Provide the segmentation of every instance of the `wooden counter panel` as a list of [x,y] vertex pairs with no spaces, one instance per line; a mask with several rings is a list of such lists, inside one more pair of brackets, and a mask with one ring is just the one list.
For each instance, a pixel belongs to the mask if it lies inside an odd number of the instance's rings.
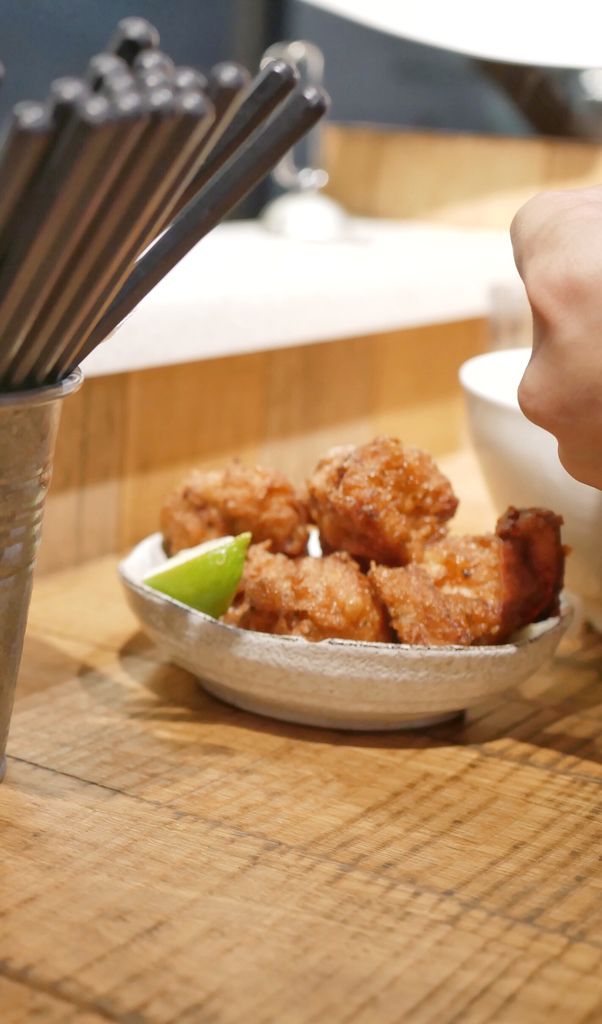
[[536,193],[546,190],[598,185],[602,180],[602,148],[594,143],[542,138],[527,139],[442,132],[403,131],[366,125],[329,124],[325,132],[326,163],[330,177],[328,190],[349,212],[359,216],[397,218],[430,221],[455,227],[507,229],[518,208]]

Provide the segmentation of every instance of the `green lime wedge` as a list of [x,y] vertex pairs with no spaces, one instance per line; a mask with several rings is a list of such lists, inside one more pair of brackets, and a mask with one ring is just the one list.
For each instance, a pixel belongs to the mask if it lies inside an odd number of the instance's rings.
[[220,617],[230,606],[243,572],[246,553],[251,539],[251,533],[244,533],[236,537],[223,537],[183,551],[166,561],[159,570],[153,570],[142,580],[146,585],[214,618]]

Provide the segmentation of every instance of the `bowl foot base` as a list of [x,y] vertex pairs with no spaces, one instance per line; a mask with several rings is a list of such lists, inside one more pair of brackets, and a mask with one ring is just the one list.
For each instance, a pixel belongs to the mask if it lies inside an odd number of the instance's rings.
[[330,709],[326,711],[283,705],[275,701],[263,700],[234,692],[224,685],[201,678],[198,684],[209,694],[229,704],[251,713],[294,724],[325,729],[368,732],[377,731],[398,731],[430,728],[452,720],[464,714],[463,709],[434,714],[426,712],[410,714],[396,713],[392,712],[382,716],[377,713],[356,713]]

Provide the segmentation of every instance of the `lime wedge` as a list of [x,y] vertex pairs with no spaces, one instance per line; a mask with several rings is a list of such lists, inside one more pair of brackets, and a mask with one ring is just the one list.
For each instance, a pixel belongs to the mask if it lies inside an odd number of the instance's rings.
[[251,533],[244,533],[236,537],[225,537],[210,541],[181,552],[165,562],[159,570],[154,569],[142,580],[146,585],[214,618],[221,616],[230,606],[243,572],[246,553],[251,539]]

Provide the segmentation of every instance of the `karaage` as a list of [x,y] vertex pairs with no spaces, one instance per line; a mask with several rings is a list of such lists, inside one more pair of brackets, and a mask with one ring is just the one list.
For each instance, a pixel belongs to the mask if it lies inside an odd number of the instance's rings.
[[181,550],[221,536],[250,531],[254,542],[271,541],[273,550],[297,557],[305,551],[308,538],[306,503],[285,476],[277,470],[260,467],[247,467],[236,461],[224,468],[204,472],[196,471],[169,498],[161,512],[160,524],[167,553],[172,556]]
[[395,569],[373,565],[368,576],[387,609],[398,638],[404,643],[433,645],[450,644],[466,645],[501,643],[522,626],[557,613],[564,572],[564,551],[560,537],[561,518],[546,509],[510,509],[498,521],[495,535],[450,537],[425,547],[419,563]]
[[363,446],[334,449],[321,459],[308,483],[310,515],[319,528],[322,543],[326,550],[344,550],[360,560],[394,566],[404,565],[420,556],[424,544],[441,538],[447,531],[446,523],[454,515],[458,502],[449,482],[426,452],[405,445],[392,437],[379,437]]
[[356,563],[347,554],[334,554],[320,558],[304,557],[293,560],[281,554],[271,554],[265,545],[253,545],[249,550],[242,580],[232,606],[222,618],[226,623],[247,629],[276,634],[301,636],[310,641],[318,641],[328,638],[339,638],[366,641],[389,641],[393,639],[384,611],[369,582]]

